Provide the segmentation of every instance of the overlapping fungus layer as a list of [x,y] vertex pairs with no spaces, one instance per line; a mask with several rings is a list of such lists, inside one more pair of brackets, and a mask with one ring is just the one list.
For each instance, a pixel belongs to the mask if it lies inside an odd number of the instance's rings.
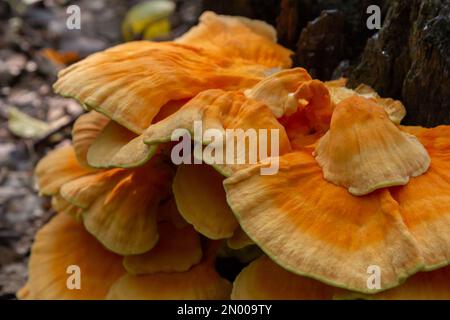
[[[59,94],[77,99],[88,110],[74,125],[72,143],[57,148],[40,161],[35,172],[40,194],[52,197],[52,206],[59,213],[37,233],[30,258],[28,282],[17,296],[24,299],[327,299],[340,298],[417,299],[450,299],[450,165],[450,127],[442,126],[430,129],[399,125],[406,112],[401,102],[381,97],[368,86],[362,85],[353,91],[345,87],[345,79],[323,83],[313,79],[303,68],[291,68],[290,51],[277,44],[275,30],[264,22],[238,17],[220,16],[207,11],[200,19],[201,23],[173,42],[130,42],[93,55],[63,70],[54,86]],[[279,139],[276,157],[279,165],[277,174],[262,175],[261,171],[272,152],[259,153],[255,163],[194,163],[174,164],[171,155],[176,145],[172,141],[172,133],[179,128],[192,133],[198,121],[204,130],[213,129],[226,139],[225,130],[277,130]],[[247,265],[235,279],[225,279],[216,269],[216,256],[226,254],[236,256]],[[381,277],[370,287],[367,272],[375,267],[381,272]],[[81,272],[81,286],[76,290],[69,289],[68,282],[77,288],[76,278],[66,278],[78,268]],[[257,148],[268,142],[257,138]]]

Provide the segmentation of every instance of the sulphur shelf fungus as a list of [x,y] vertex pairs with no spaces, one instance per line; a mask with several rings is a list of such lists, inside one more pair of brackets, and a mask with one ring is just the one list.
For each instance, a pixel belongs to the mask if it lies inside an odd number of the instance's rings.
[[368,295],[360,294],[336,288],[306,277],[296,275],[282,268],[272,261],[267,256],[263,256],[250,263],[237,277],[233,284],[233,288],[231,296],[233,300],[319,300],[342,299],[368,299],[391,300],[446,300],[450,299],[450,288],[448,285],[450,278],[450,267],[446,267],[441,269],[429,272],[420,272],[410,278],[398,287],[384,292],[373,295]]
[[371,101],[361,97],[354,96],[344,100],[337,105],[332,118],[330,129],[318,142],[315,151],[315,158],[322,168],[325,179],[333,183],[346,187],[354,195],[364,195],[381,188],[407,184],[410,178],[420,176],[428,170],[430,163],[430,158],[426,150],[416,137],[402,131],[391,122],[383,107]]
[[[52,207],[59,213],[38,232],[31,254],[28,283],[17,295],[24,299],[230,299],[330,299],[361,298],[398,299],[447,298],[450,254],[450,126],[431,128],[400,126],[406,110],[399,101],[381,97],[368,86],[362,85],[353,90],[345,87],[346,79],[324,82],[314,79],[302,68],[285,69],[291,66],[290,51],[276,44],[276,31],[265,23],[244,18],[221,16],[208,12],[201,16],[200,24],[173,42],[130,42],[93,55],[63,70],[54,86],[61,95],[76,98],[89,112],[79,118],[74,125],[72,142],[51,152],[38,163],[35,173],[40,194],[52,197]],[[232,257],[246,265],[238,276],[223,275],[222,259]],[[67,288],[68,266],[81,270],[82,290]],[[368,269],[372,266],[379,268],[382,274],[378,286],[368,288]],[[248,137],[240,146],[234,135],[226,135],[238,131]],[[268,164],[276,164],[273,174],[263,174]],[[70,286],[77,286],[75,274],[70,280]]]
[[346,87],[347,81],[345,78],[341,78],[341,79],[330,81],[324,83],[329,91],[331,98],[332,102],[336,105],[342,101],[350,97],[355,96],[362,97],[374,101],[384,107],[384,108],[392,122],[396,124],[400,124],[403,119],[406,115],[406,109],[400,101],[389,98],[383,98],[379,96],[377,92],[370,87],[364,84],[360,84],[359,86],[354,89],[350,89]]
[[163,200],[170,195],[170,186],[173,170],[161,157],[156,156],[145,166],[130,170],[120,168],[105,170],[85,169],[77,161],[73,147],[65,146],[52,152],[40,161],[36,174],[38,186],[43,193],[54,196],[56,204],[68,204],[72,207],[78,208],[77,213],[81,218],[87,230],[99,239],[99,241],[112,251],[121,254],[136,254],[145,252],[151,249],[158,241],[157,218],[159,207]]
[[[170,227],[161,226],[162,240],[157,247],[141,257],[120,256],[107,250],[91,235],[86,231],[82,224],[66,213],[58,213],[44,228],[39,231],[32,249],[29,266],[29,278],[26,284],[17,294],[19,299],[68,299],[73,300],[108,299],[228,299],[232,286],[228,281],[220,277],[214,269],[215,251],[208,250],[203,257],[199,242],[194,239],[189,229],[174,230]],[[126,270],[136,271],[140,275],[128,274]],[[179,255],[179,249],[189,249],[189,251]],[[187,242],[184,236],[188,236]]]
[[[362,196],[353,196],[346,188],[325,180],[322,168],[312,155],[312,148],[307,148],[280,156],[280,169],[278,175],[262,176],[258,174],[258,165],[241,170],[224,181],[228,202],[243,229],[262,250],[282,267],[296,274],[314,278],[333,286],[371,294],[398,286],[406,278],[420,270],[430,270],[447,264],[450,256],[448,233],[450,226],[450,217],[449,141],[445,138],[450,128],[443,126],[432,129],[393,126],[392,130],[412,141],[413,145],[426,150],[423,158],[413,159],[420,164],[420,159],[425,159],[428,170],[423,174],[412,178],[407,185],[388,188],[384,187]],[[360,150],[374,141],[367,141],[373,128],[369,125],[375,108],[365,100],[365,109],[342,109],[343,114],[350,111],[352,119],[358,120],[368,114],[367,125],[362,125],[361,130],[369,132],[369,136],[361,141]],[[379,266],[383,273],[380,288],[372,289],[367,288],[367,268],[371,265]],[[352,131],[352,122],[334,128],[333,120],[329,134],[336,130]],[[340,140],[344,149],[357,135],[349,136],[350,141]],[[375,119],[391,124],[385,113]],[[348,104],[344,101],[336,108],[334,116],[339,116],[340,108]],[[428,169],[428,155],[432,160]],[[348,175],[357,168],[349,168]],[[347,154],[343,151],[342,156],[347,159]],[[405,133],[415,135],[413,139]],[[384,146],[376,143],[372,147]],[[343,176],[347,171],[340,171]]]

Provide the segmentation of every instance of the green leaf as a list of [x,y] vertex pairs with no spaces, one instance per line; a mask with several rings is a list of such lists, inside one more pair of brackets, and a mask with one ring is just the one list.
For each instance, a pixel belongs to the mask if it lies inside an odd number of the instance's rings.
[[171,14],[175,11],[175,4],[173,1],[161,0],[153,0],[140,3],[132,7],[127,14],[122,25],[123,36],[125,41],[130,41],[138,39],[143,39],[150,40],[168,35],[171,29],[169,18]]
[[10,131],[15,135],[22,138],[37,138],[42,136],[49,132],[50,127],[49,124],[29,116],[15,108],[11,107],[8,110],[8,126]]

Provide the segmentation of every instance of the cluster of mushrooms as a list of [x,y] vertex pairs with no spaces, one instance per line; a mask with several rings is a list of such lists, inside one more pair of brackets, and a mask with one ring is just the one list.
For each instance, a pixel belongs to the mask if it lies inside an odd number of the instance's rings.
[[[275,30],[264,22],[206,12],[201,16],[199,24],[172,42],[130,42],[93,55],[63,70],[54,86],[56,93],[76,99],[89,111],[74,124],[72,145],[62,145],[39,161],[35,172],[40,194],[52,197],[52,205],[58,213],[37,233],[29,263],[29,280],[17,294],[20,299],[337,299],[359,298],[382,299],[450,299],[450,182],[450,125],[430,129],[399,125],[406,111],[399,101],[381,97],[368,86],[362,85],[353,90],[347,88],[345,79],[328,82],[313,80],[303,68],[291,68],[291,51],[277,44]],[[242,165],[173,164],[170,155],[175,144],[171,141],[171,133],[179,127],[192,131],[195,121],[201,121],[205,129],[279,129],[279,172],[273,175],[260,175],[266,159],[258,159],[258,163]],[[252,246],[260,248],[260,255],[248,264],[231,283],[216,271],[217,255],[225,246],[239,252]],[[79,266],[81,286],[74,289],[67,285],[69,266]],[[373,266],[379,270],[378,285],[368,286]]]

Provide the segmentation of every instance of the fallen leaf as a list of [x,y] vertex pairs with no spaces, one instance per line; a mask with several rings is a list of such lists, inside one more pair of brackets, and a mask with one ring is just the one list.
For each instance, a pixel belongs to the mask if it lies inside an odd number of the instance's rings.
[[130,41],[140,39],[152,40],[159,37],[163,37],[169,34],[171,26],[170,25],[169,16],[175,11],[175,5],[173,1],[159,0],[153,0],[140,3],[132,7],[127,14],[122,25],[123,36],[125,41]]
[[50,127],[47,123],[29,116],[26,114],[11,106],[8,110],[8,127],[11,132],[15,135],[22,138],[36,138],[40,137],[44,135],[49,131]]

